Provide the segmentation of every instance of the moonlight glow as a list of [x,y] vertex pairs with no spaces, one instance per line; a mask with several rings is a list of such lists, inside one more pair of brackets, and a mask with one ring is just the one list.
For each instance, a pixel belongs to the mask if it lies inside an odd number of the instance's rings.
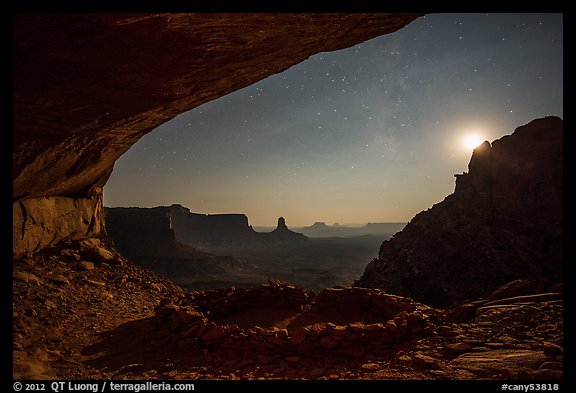
[[469,134],[462,138],[463,147],[468,150],[472,150],[484,142],[485,138],[482,135],[478,134]]
[[473,148],[486,140],[493,141],[536,118],[553,115],[563,118],[563,14],[507,13],[503,14],[437,13],[419,18],[393,34],[384,35],[346,49],[320,53],[286,70],[180,115],[146,135],[116,162],[112,175],[104,188],[104,205],[151,207],[179,203],[198,214],[241,213],[248,215],[251,225],[275,227],[279,216],[283,216],[291,227],[308,226],[316,222],[364,225],[368,222],[405,222],[455,191],[453,174],[466,171]]

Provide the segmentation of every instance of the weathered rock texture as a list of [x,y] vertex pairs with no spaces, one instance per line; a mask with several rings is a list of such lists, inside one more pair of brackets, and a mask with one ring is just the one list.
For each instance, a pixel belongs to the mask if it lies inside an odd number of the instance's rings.
[[[419,14],[105,14],[16,14],[13,19],[13,202],[29,198],[54,197],[88,198],[100,194],[116,160],[145,134],[174,116],[284,70],[316,53],[344,48],[377,36],[395,31],[414,20]],[[20,254],[47,243],[24,240],[14,245],[14,254]],[[60,227],[60,217],[52,216],[38,224],[45,229]],[[74,230],[56,237],[75,238],[79,234]],[[94,216],[101,216],[101,205],[93,203]],[[55,209],[64,210],[60,199],[54,199]]]
[[[188,350],[198,353],[211,353],[214,359],[237,363],[248,360],[255,360],[260,363],[271,363],[285,358],[288,362],[297,363],[303,358],[316,354],[330,353],[344,357],[364,357],[367,353],[390,349],[391,344],[411,337],[431,333],[426,324],[430,316],[440,316],[439,312],[406,298],[384,294],[377,290],[362,288],[329,288],[317,294],[284,282],[271,280],[269,284],[248,288],[227,288],[189,293],[171,303],[169,299],[156,307],[156,315],[161,318],[159,326],[167,326],[173,336],[172,343],[179,351]],[[265,326],[254,326],[255,322],[263,323],[266,318]],[[371,323],[364,323],[368,319]]]
[[193,255],[200,255],[201,253],[177,241],[171,225],[170,210],[166,207],[144,208],[104,208],[108,233],[119,251],[130,260],[130,257],[153,258],[189,258]]
[[304,235],[285,229],[278,232],[264,233],[255,232],[248,224],[247,216],[241,214],[206,215],[193,213],[180,205],[174,205],[151,208],[104,208],[108,236],[114,243],[117,250],[131,262],[165,275],[184,288],[191,290],[233,285],[254,285],[264,282],[271,277],[278,277],[279,272],[273,267],[261,268],[242,258],[238,258],[228,251],[220,252],[235,246],[253,251],[273,248],[277,251],[281,247],[290,248],[308,240]]
[[558,281],[562,276],[563,237],[563,121],[556,117],[546,117],[517,128],[513,134],[490,143],[485,142],[474,150],[467,174],[456,175],[456,191],[430,209],[415,216],[402,232],[382,244],[378,257],[368,265],[362,277],[356,282],[357,286],[379,288],[391,293],[410,297],[434,306],[444,306],[468,299],[486,296],[504,283],[520,278],[549,278]]
[[518,281],[507,284],[488,297],[446,310],[433,309],[409,299],[387,294],[375,289],[341,287],[325,289],[318,294],[276,279],[254,287],[232,287],[186,293],[164,277],[130,263],[97,237],[63,243],[31,255],[13,259],[13,379],[105,380],[118,379],[143,380],[292,379],[375,380],[474,379],[550,381],[563,379],[563,295],[560,287],[544,286],[539,282]]
[[13,379],[60,379],[75,380],[123,378],[141,380],[194,379],[200,380],[217,379],[443,379],[556,380],[563,378],[563,294],[560,286],[546,286],[543,282],[514,281],[500,288],[488,297],[445,310],[431,308],[407,298],[388,294],[376,289],[342,287],[328,288],[318,293],[278,280],[252,287],[232,287],[186,293],[162,276],[136,266],[112,249],[107,239],[87,238],[80,241],[64,242],[31,255],[13,259]]
[[102,195],[97,195],[90,197],[82,198],[60,197],[46,197],[26,199],[13,203],[13,249],[23,251],[34,252],[46,247],[52,246],[64,240],[71,238],[81,238],[98,235],[102,230],[103,226]]
[[178,238],[187,243],[191,244],[240,242],[249,241],[255,238],[257,234],[249,224],[247,215],[241,214],[200,214],[191,212],[188,208],[175,204],[169,207],[172,226]]
[[182,257],[180,253],[185,247],[188,251],[197,246],[261,246],[265,247],[275,244],[289,244],[309,240],[306,236],[289,230],[285,224],[268,233],[261,233],[254,231],[248,223],[248,217],[243,214],[218,214],[212,215],[193,213],[181,205],[173,205],[169,207],[162,206],[151,208],[121,207],[104,209],[108,233],[115,242],[119,250],[127,256],[133,255],[141,257]]
[[232,256],[217,256],[199,250],[183,242],[178,239],[172,226],[171,208],[167,207],[157,207],[153,208],[104,208],[108,235],[113,240],[117,250],[131,262],[165,275],[178,285],[194,283],[201,288],[205,282],[212,282],[216,284],[238,283],[238,275],[241,270],[241,263]]

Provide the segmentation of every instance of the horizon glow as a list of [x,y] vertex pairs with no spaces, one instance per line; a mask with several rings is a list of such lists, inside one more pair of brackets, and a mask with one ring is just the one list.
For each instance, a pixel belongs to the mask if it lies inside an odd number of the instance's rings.
[[[453,14],[426,14],[395,33],[375,38],[347,49],[315,55],[283,72],[182,114],[146,135],[116,162],[114,170],[104,189],[104,206],[167,206],[178,203],[199,214],[244,213],[252,226],[275,227],[278,217],[284,216],[289,227],[311,226],[314,222],[364,224],[370,222],[408,222],[413,216],[439,202],[454,191],[454,174],[466,171],[475,143],[492,142],[536,118],[552,115],[563,117],[563,14]],[[464,146],[462,140],[465,134],[480,134]]]

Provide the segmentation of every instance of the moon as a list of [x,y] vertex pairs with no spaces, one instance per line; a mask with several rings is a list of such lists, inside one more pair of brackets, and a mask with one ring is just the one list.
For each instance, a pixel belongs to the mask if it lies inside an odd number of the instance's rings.
[[466,135],[462,138],[462,144],[464,148],[468,150],[472,150],[484,142],[485,138],[481,135],[477,133],[475,133]]

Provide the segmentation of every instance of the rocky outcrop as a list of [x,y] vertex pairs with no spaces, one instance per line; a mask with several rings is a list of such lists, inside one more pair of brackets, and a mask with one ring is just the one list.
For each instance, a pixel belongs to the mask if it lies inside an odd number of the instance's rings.
[[318,293],[278,280],[251,287],[232,287],[186,293],[162,276],[132,264],[114,250],[106,239],[89,238],[65,243],[13,260],[13,379],[107,380],[120,378],[133,380],[294,379],[382,380],[433,379],[558,380],[563,378],[563,295],[560,286],[537,281],[514,281],[500,288],[489,296],[449,309],[434,309],[407,298],[388,294],[376,289],[341,287],[327,288]]
[[299,242],[309,240],[305,235],[289,230],[286,224],[284,217],[279,217],[277,227],[270,233],[266,235],[265,239],[278,242]]
[[12,319],[13,379],[97,379],[103,376],[85,363],[87,354],[84,350],[94,338],[135,317],[145,318],[154,314],[153,309],[166,295],[176,296],[183,291],[164,277],[130,263],[99,238],[87,238],[80,241],[62,242],[57,246],[43,248],[40,252],[13,260],[13,300]]
[[93,236],[100,234],[104,226],[101,194],[91,197],[81,198],[59,197],[43,197],[26,199],[13,203],[13,254],[32,253],[40,250],[45,247],[49,247],[64,241]]
[[249,250],[251,255],[259,250],[270,250],[272,246],[289,248],[309,239],[303,235],[293,232],[286,228],[272,233],[257,233],[249,226],[247,217],[242,214],[207,215],[192,213],[186,208],[178,205],[151,208],[121,207],[112,208],[104,207],[108,234],[114,242],[116,247],[129,261],[166,275],[175,282],[188,290],[192,290],[233,285],[253,285],[263,282],[279,273],[274,269],[260,267],[249,259],[237,254],[238,250]]
[[[100,196],[116,160],[145,134],[179,114],[286,69],[316,53],[344,48],[399,29],[421,14],[246,14],[127,14],[80,14],[28,14],[13,15],[12,69],[13,73],[13,204],[26,199],[48,197],[89,198]],[[45,230],[45,237],[79,238],[91,235],[96,226],[77,232],[78,227],[65,233],[48,232],[71,221],[81,221],[84,213],[74,211],[70,219],[58,214],[48,217],[27,235]],[[31,251],[45,243],[26,239],[14,244],[14,255]],[[21,233],[24,215],[14,215],[15,227]],[[92,217],[102,217],[102,206],[94,203]],[[66,209],[55,201],[56,209]]]
[[391,236],[395,233],[403,229],[406,223],[389,222],[381,223],[369,223],[361,227],[352,227],[341,225],[337,223],[329,226],[322,222],[315,222],[313,225],[306,227],[295,229],[298,231],[309,237],[342,237],[365,236]]
[[243,214],[201,214],[190,212],[189,209],[178,204],[170,205],[169,211],[171,218],[171,225],[178,239],[186,243],[197,246],[219,244],[238,244],[256,241],[258,234],[249,224],[247,216]]
[[285,221],[284,217],[279,217],[278,220],[277,226],[275,230],[275,231],[279,231],[279,232],[288,230],[288,228],[285,222]]
[[198,251],[177,242],[171,225],[169,209],[165,207],[145,208],[130,207],[132,208],[104,208],[108,234],[113,239],[117,250],[129,259],[142,257],[149,258],[159,257],[174,258],[189,256],[193,253],[199,255]]
[[456,191],[440,203],[414,217],[403,230],[382,244],[378,257],[367,266],[363,275],[354,285],[365,287],[379,288],[391,293],[407,296],[434,306],[444,306],[470,299],[486,296],[504,283],[520,278],[547,277],[557,281],[562,277],[563,243],[563,121],[555,117],[545,117],[518,128],[511,134],[491,143],[485,142],[474,150],[467,173],[456,175]]
[[307,236],[288,230],[283,217],[279,218],[277,228],[269,233],[258,233],[249,225],[247,216],[243,214],[204,214],[192,213],[189,209],[178,204],[169,207],[169,213],[171,217],[171,224],[177,239],[190,245],[201,248],[224,247],[251,247],[268,246],[273,243],[289,243],[307,240]]
[[171,220],[170,207],[157,207],[155,208],[105,208],[108,235],[113,241],[118,251],[130,261],[144,267],[165,275],[184,288],[196,288],[210,287],[216,285],[230,285],[238,282],[243,273],[242,263],[232,256],[217,256],[197,249],[179,240],[175,235]]
[[328,227],[325,222],[315,222],[314,224],[308,227],[304,227],[304,229],[311,230],[323,230],[328,228]]

